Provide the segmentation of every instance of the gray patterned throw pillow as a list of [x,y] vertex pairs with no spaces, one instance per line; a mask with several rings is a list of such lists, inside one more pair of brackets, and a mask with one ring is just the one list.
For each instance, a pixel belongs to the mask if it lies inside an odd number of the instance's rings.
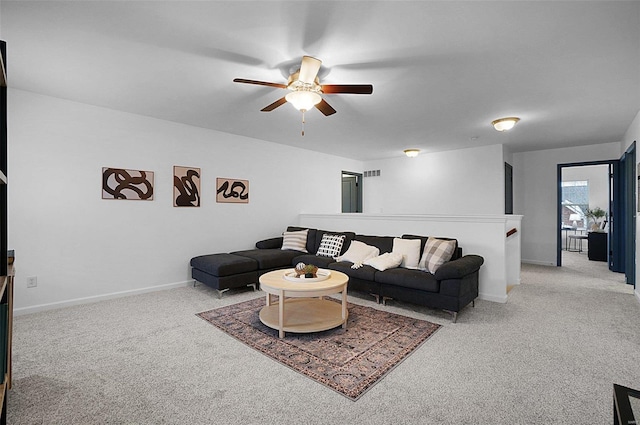
[[447,240],[432,238],[428,238],[428,239],[418,266],[419,269],[428,271],[434,274],[441,265],[450,260],[455,249],[456,242],[452,240]]

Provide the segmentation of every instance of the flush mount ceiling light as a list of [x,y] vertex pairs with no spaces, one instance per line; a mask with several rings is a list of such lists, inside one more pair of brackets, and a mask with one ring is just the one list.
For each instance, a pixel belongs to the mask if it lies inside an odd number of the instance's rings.
[[419,149],[408,149],[404,150],[404,152],[408,158],[409,157],[412,158],[418,156],[418,155],[420,151]]
[[497,131],[506,131],[512,129],[515,125],[520,119],[521,118],[515,117],[504,117],[506,118],[501,118],[493,121],[492,124]]

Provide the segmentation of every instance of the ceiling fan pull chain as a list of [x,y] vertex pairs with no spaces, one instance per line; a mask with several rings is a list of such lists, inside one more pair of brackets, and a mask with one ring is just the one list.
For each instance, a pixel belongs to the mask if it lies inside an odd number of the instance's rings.
[[304,130],[305,124],[305,111],[303,108],[302,113],[302,128],[301,135],[304,136],[305,134]]

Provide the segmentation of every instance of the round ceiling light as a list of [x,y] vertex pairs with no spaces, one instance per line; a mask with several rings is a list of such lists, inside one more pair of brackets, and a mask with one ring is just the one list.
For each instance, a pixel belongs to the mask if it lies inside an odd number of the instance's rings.
[[420,152],[420,150],[418,149],[405,149],[404,152],[406,156],[412,158],[418,156],[418,155]]
[[501,118],[493,121],[492,124],[497,131],[506,131],[512,129],[515,125],[520,119],[521,118],[515,117],[504,117],[506,118]]

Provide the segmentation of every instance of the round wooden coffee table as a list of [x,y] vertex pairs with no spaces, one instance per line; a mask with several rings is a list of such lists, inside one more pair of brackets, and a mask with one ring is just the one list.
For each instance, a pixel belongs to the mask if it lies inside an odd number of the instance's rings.
[[[341,272],[330,270],[330,276],[325,280],[316,282],[292,281],[284,279],[285,273],[291,273],[294,269],[286,269],[269,272],[259,276],[260,289],[266,292],[266,305],[260,312],[259,316],[262,323],[271,328],[279,330],[279,338],[285,337],[285,332],[306,333],[327,330],[341,325],[346,328],[348,315],[347,306],[347,292],[348,276]],[[324,296],[339,293],[343,294],[341,304],[323,298]],[[278,295],[278,301],[274,302],[272,295]]]

